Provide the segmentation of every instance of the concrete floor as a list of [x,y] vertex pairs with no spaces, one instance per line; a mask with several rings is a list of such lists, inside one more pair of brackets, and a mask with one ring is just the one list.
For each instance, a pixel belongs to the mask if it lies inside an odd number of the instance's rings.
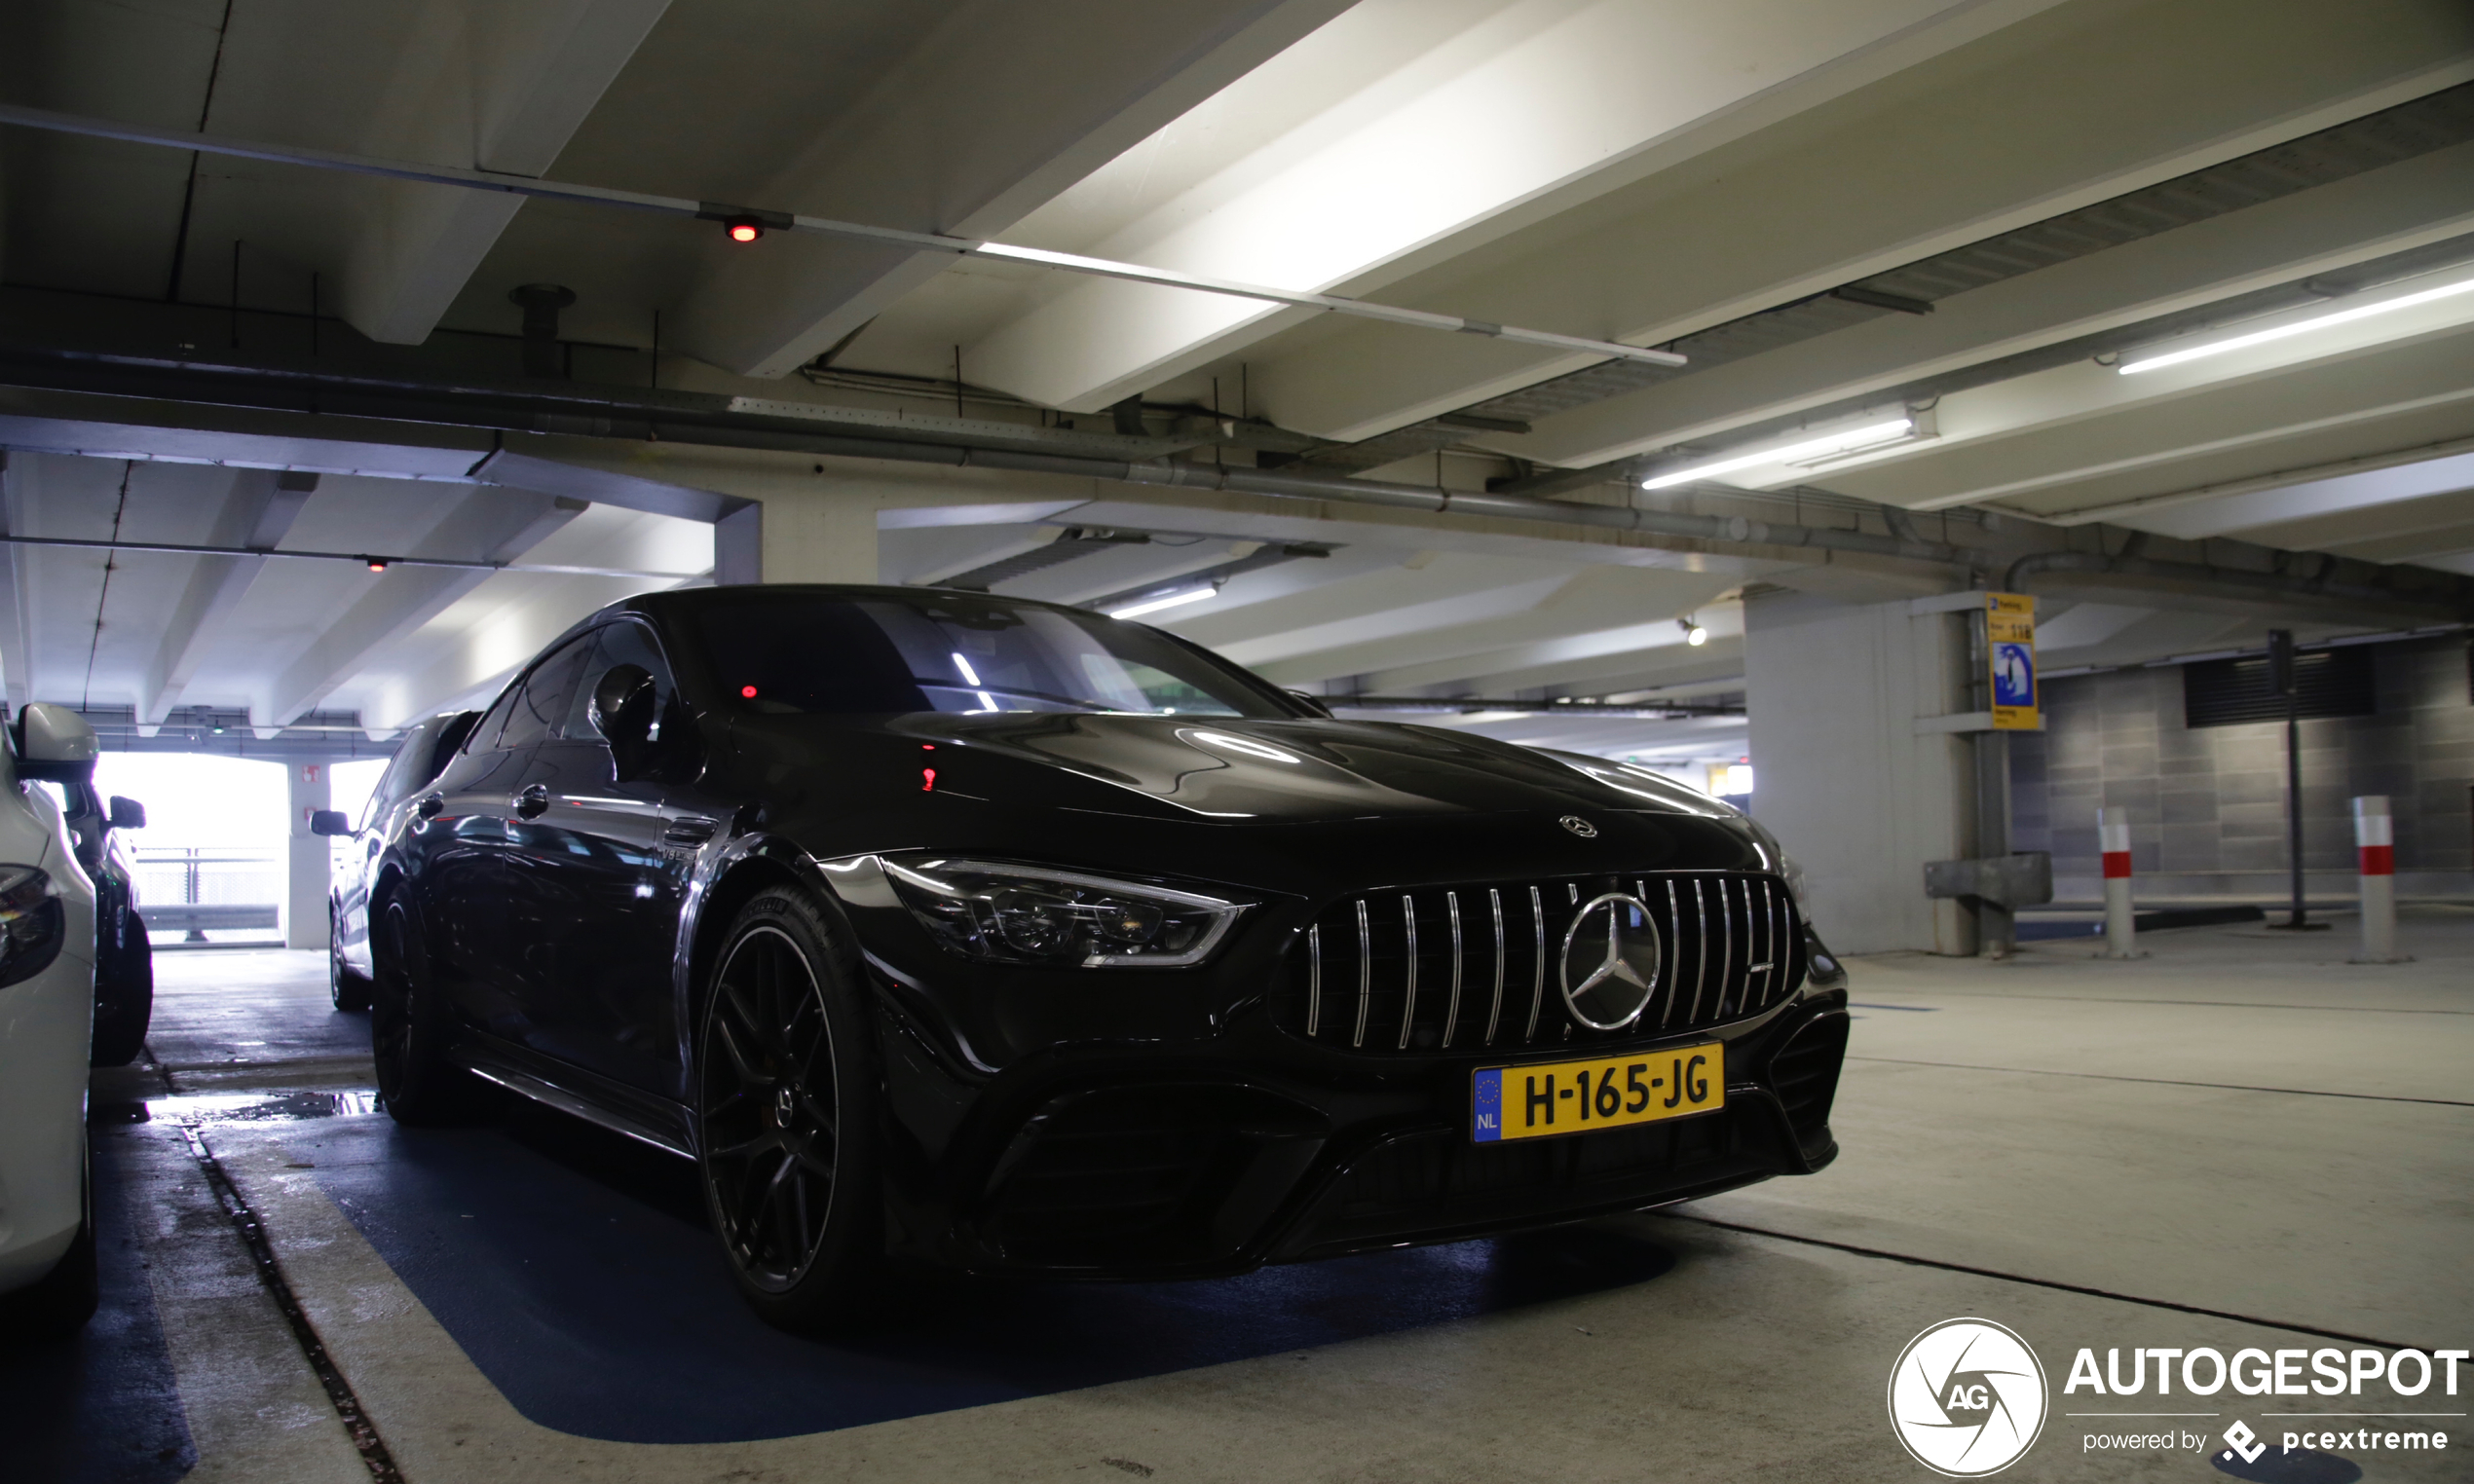
[[[97,1074],[95,1147],[106,1232],[107,1311],[76,1344],[0,1352],[0,1479],[362,1481],[373,1477],[340,1413],[358,1409],[362,1436],[409,1480],[1356,1480],[1928,1479],[1890,1428],[1884,1387],[1911,1335],[1959,1315],[1998,1319],[2030,1341],[2048,1373],[2050,1418],[2011,1478],[2474,1479],[2473,1366],[2452,1395],[2099,1397],[2061,1390],[2078,1349],[2460,1347],[2474,1338],[2474,909],[2432,908],[2410,914],[2407,966],[2348,966],[2349,926],[2300,940],[2253,926],[2150,934],[2142,961],[2095,961],[2083,943],[2039,944],[2003,966],[1898,955],[1856,963],[1856,1035],[1836,1121],[1846,1153],[1830,1170],[1675,1209],[1526,1238],[1283,1269],[1224,1282],[1121,1288],[928,1281],[902,1295],[903,1322],[829,1345],[787,1340],[743,1317],[706,1250],[685,1167],[544,1112],[516,1110],[487,1129],[411,1133],[369,1109],[365,1020],[328,1012],[319,955],[276,952],[162,953],[151,1067]],[[2361,1451],[2229,1462],[2216,1435],[2238,1419],[2263,1435],[2336,1425],[2284,1413],[2448,1413],[2380,1426],[2449,1431],[2447,1453]],[[253,1209],[301,1316],[295,1327],[262,1281],[226,1201]],[[2187,1430],[2189,1447],[2088,1454],[2090,1434]]]

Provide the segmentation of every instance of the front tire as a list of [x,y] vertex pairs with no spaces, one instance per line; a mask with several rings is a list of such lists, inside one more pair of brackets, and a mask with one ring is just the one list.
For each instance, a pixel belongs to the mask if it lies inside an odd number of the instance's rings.
[[874,1060],[854,962],[838,929],[811,899],[793,889],[762,892],[737,914],[725,937],[706,992],[696,1047],[697,1144],[708,1211],[743,1297],[768,1323],[793,1332],[814,1332],[852,1317],[862,1311],[882,1254],[882,1209],[878,1173]]
[[351,969],[344,958],[339,915],[330,902],[330,947],[329,951],[330,1002],[337,1013],[360,1013],[370,1011],[372,1004],[372,986],[371,982]]
[[452,1015],[439,990],[420,924],[409,905],[397,898],[387,903],[381,920],[385,933],[383,951],[374,956],[380,974],[373,989],[371,1015],[372,1048],[380,1099],[396,1122],[411,1126],[450,1125],[471,1117],[478,1099],[478,1083],[448,1057],[454,1028]]

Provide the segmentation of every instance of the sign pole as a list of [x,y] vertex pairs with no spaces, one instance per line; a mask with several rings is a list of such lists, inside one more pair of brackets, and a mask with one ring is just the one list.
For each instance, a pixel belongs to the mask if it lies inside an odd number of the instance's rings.
[[2304,856],[2305,845],[2299,734],[2299,687],[2296,648],[2291,630],[2269,630],[2268,656],[2271,685],[2286,700],[2286,724],[2288,840],[2291,892],[2290,919],[2269,926],[2274,929],[2303,932],[2324,930],[2330,925],[2307,920]]

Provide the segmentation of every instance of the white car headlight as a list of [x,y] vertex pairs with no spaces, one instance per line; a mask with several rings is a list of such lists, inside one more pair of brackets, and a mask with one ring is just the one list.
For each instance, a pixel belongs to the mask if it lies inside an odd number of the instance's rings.
[[44,871],[27,865],[0,865],[0,987],[19,983],[39,973],[56,959],[65,939],[65,915],[57,889]]
[[1088,968],[1174,968],[1201,963],[1218,945],[1249,905],[1159,886],[1027,866],[940,857],[881,862],[900,900],[940,945],[956,955],[990,961]]

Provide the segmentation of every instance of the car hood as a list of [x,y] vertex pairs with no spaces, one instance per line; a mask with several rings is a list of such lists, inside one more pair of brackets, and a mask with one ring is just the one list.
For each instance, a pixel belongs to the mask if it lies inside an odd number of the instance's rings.
[[852,765],[873,776],[879,757],[901,794],[1239,826],[1480,814],[1616,811],[1734,818],[1728,807],[1649,772],[1593,759],[1565,758],[1441,728],[1403,723],[1071,713],[1010,713],[986,717],[919,713],[869,723],[834,717],[739,717],[732,736],[766,774]]

